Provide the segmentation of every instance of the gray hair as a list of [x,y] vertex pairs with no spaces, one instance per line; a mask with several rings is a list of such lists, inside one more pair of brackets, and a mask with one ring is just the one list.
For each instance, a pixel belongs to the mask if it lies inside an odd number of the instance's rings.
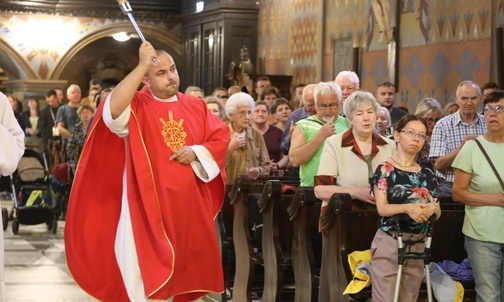
[[205,95],[204,90],[196,86],[188,86],[185,91],[184,94],[189,94],[190,92],[197,91],[202,93],[202,95]]
[[315,103],[315,105],[317,105],[319,96],[324,95],[326,95],[335,94],[338,100],[338,104],[340,101],[341,103],[342,93],[341,89],[339,85],[333,82],[319,82],[315,87],[313,92]]
[[208,96],[204,98],[205,103],[208,104],[217,104],[219,112],[219,117],[222,121],[223,120],[226,118],[226,114],[223,102],[219,99],[215,97],[211,96]]
[[70,91],[75,89],[79,89],[77,90],[81,91],[81,88],[76,84],[71,84],[67,89],[67,93],[68,95]]
[[364,104],[371,104],[376,113],[379,105],[372,93],[363,91],[355,91],[348,97],[344,103],[343,107],[343,111],[345,115],[348,119],[352,120],[354,111],[358,108]]
[[355,87],[357,91],[360,87],[360,80],[357,74],[353,71],[342,71],[340,72],[339,72],[334,81],[337,83],[339,79],[346,78],[347,78],[354,83],[356,87]]
[[460,91],[462,87],[471,86],[476,89],[478,96],[482,96],[481,90],[478,84],[474,82],[469,80],[464,80],[466,81],[462,81],[458,86],[456,92],[456,96],[457,100],[460,94]]
[[440,104],[436,99],[432,98],[424,98],[417,106],[416,110],[414,114],[423,118],[431,113],[435,111],[439,111],[442,116],[443,114],[443,110]]
[[232,114],[236,113],[238,107],[241,106],[246,106],[250,107],[251,111],[255,111],[254,110],[255,107],[253,98],[249,94],[242,92],[238,92],[229,97],[228,101],[226,102],[225,109],[227,117],[230,118]]
[[376,113],[378,113],[378,111],[382,111],[387,118],[388,119],[388,123],[387,127],[391,126],[392,123],[390,113],[387,108],[382,106],[378,106],[377,110],[376,108]]

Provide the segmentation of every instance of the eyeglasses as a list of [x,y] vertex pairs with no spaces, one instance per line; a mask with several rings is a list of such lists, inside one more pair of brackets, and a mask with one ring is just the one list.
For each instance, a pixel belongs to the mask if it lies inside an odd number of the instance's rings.
[[327,109],[328,108],[333,109],[338,108],[339,104],[340,103],[331,103],[329,104],[317,104],[318,108],[322,109],[323,110]]
[[433,123],[433,122],[437,123],[440,119],[441,118],[424,118],[425,121],[429,124]]
[[484,114],[490,114],[491,111],[493,111],[497,114],[500,114],[504,112],[504,106],[498,105],[494,106],[496,107],[489,106],[491,105],[486,105],[483,109]]
[[427,140],[427,135],[423,133],[417,133],[411,130],[402,130],[404,131],[399,131],[405,134],[406,136],[410,138],[417,137],[422,140],[425,141]]

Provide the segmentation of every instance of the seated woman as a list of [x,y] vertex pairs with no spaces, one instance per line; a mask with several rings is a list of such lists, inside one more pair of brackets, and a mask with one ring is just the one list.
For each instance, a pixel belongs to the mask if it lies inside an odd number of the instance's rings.
[[430,147],[431,137],[434,127],[439,120],[443,117],[443,111],[441,106],[438,101],[432,98],[425,98],[418,104],[414,115],[421,117],[426,121],[427,125],[427,138],[422,149],[418,155],[417,160],[420,165],[424,165],[434,171],[434,163],[432,158],[429,158]]
[[[394,132],[394,138],[397,144],[397,152],[388,160],[378,166],[371,180],[378,212],[382,217],[371,246],[372,260],[371,272],[372,280],[380,280],[372,283],[372,301],[393,301],[398,267],[398,245],[395,236],[396,228],[390,217],[397,214],[405,213],[411,218],[400,222],[404,240],[422,240],[428,227],[427,221],[434,213],[438,219],[441,213],[437,200],[438,194],[438,184],[434,176],[434,172],[428,167],[419,165],[415,160],[427,138],[427,123],[421,118],[414,115],[407,115],[400,119]],[[418,294],[423,276],[424,266],[422,261],[415,260],[405,262],[403,269],[399,292],[399,301],[417,301]],[[423,252],[426,245],[422,242],[412,245],[406,245],[406,252]]]
[[93,107],[90,105],[82,105],[77,109],[77,114],[81,121],[76,124],[70,135],[68,142],[66,146],[66,153],[71,173],[71,175],[74,175],[75,171],[84,143],[88,128],[89,121],[93,115],[94,111]]
[[[465,236],[465,245],[474,275],[476,296],[477,301],[504,301],[504,232],[502,232],[504,225],[504,183],[498,179],[504,177],[504,162],[502,158],[502,150],[504,150],[504,90],[497,90],[485,96],[483,109],[485,122],[488,129],[486,133],[475,140],[467,141],[462,147],[452,165],[455,170],[455,176],[453,186],[453,200],[465,203],[465,217],[462,231]],[[484,156],[483,149],[487,153],[488,159]],[[481,150],[476,141],[481,144]],[[490,167],[493,163],[495,170]]]
[[383,136],[388,137],[392,135],[391,130],[393,131],[393,129],[391,126],[391,119],[390,114],[387,108],[385,107],[379,106],[377,110],[377,118],[376,123],[379,134]]
[[270,174],[275,175],[283,174],[283,169],[287,168],[289,163],[288,156],[283,155],[280,149],[280,145],[283,132],[279,129],[273,126],[268,125],[267,121],[270,110],[268,105],[263,101],[256,101],[254,112],[252,118],[254,128],[260,131],[263,136],[268,152],[270,160]]
[[270,161],[267,148],[262,135],[259,131],[251,127],[251,121],[252,113],[255,107],[253,99],[250,95],[241,92],[232,95],[228,100],[226,104],[226,113],[231,122],[228,124],[231,134],[231,138],[226,161],[227,183],[232,185],[237,175],[242,174],[247,174],[253,180],[257,179],[260,175],[269,175],[269,163]]
[[343,106],[344,113],[350,121],[351,128],[345,132],[327,138],[321,156],[317,175],[315,177],[315,185],[314,190],[316,197],[322,200],[322,211],[324,211],[331,196],[335,193],[349,193],[353,199],[374,204],[374,198],[370,193],[369,180],[378,165],[390,158],[395,151],[395,144],[392,140],[375,133],[376,113],[379,105],[373,95],[368,92],[356,91],[347,98]]
[[288,118],[292,111],[292,109],[290,103],[284,98],[280,98],[275,101],[271,107],[271,114],[275,115],[277,121],[278,122],[273,125],[274,126],[282,131],[282,132],[285,131],[286,126],[286,122]]

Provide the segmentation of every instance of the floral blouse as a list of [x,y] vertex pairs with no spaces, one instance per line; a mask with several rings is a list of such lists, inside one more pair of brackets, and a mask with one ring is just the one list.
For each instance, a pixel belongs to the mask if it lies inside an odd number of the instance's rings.
[[[426,203],[437,201],[438,195],[438,183],[432,170],[422,165],[420,172],[415,172],[405,171],[395,167],[390,162],[384,162],[378,166],[373,176],[370,181],[373,188],[375,184],[378,189],[386,193],[387,199],[389,204]],[[427,231],[428,226],[426,222],[418,223],[410,218],[401,222],[401,229],[403,232],[416,233],[421,233]],[[394,222],[388,217],[382,217],[379,223],[379,227],[384,231],[395,230]]]

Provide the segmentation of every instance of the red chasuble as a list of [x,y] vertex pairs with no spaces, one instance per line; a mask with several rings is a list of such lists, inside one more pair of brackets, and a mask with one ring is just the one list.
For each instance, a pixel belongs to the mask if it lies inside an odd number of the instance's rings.
[[[123,139],[112,133],[102,120],[102,105],[98,110],[83,148],[70,197],[66,219],[65,240],[67,263],[73,277],[83,289],[97,299],[104,301],[129,301],[117,263],[114,248],[116,233],[121,209],[122,179],[125,165],[127,174],[128,201],[137,253],[146,296],[151,299],[167,299],[174,296],[174,301],[187,301],[196,299],[210,292],[220,292],[224,290],[222,266],[215,227],[214,219],[222,204],[225,185],[225,159],[230,136],[228,128],[207,110],[205,103],[199,99],[178,93],[178,101],[166,103],[154,100],[149,91],[145,88],[136,93],[131,105],[131,116],[129,120],[129,137]],[[207,148],[219,166],[222,173],[209,183],[205,183],[198,178],[190,165],[179,164],[168,159],[182,145],[201,145]]]

